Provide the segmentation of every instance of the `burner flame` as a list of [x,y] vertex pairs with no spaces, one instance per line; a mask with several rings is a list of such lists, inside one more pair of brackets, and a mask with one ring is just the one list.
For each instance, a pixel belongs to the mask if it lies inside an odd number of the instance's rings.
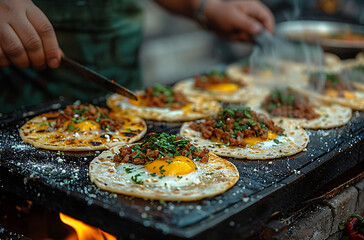
[[83,222],[66,215],[62,213],[59,213],[61,221],[68,225],[74,229],[77,235],[77,237],[73,235],[74,236],[70,236],[65,240],[115,240],[118,239],[114,236],[101,230],[101,229],[94,227],[91,226]]

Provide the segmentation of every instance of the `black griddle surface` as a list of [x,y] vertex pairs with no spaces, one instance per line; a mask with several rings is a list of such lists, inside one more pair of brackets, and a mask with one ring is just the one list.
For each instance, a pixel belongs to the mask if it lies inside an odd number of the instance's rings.
[[[327,130],[308,130],[310,140],[307,150],[294,156],[271,160],[256,161],[228,159],[236,165],[241,178],[233,188],[218,196],[195,202],[166,202],[152,201],[115,194],[100,190],[89,181],[88,174],[88,165],[101,151],[80,153],[40,150],[22,142],[17,130],[28,120],[38,114],[63,107],[62,103],[40,105],[26,111],[18,111],[0,119],[0,187],[43,205],[54,210],[63,212],[125,239],[196,238],[200,239],[211,238],[239,239],[248,236],[258,229],[271,214],[277,211],[284,212],[296,207],[313,193],[328,182],[352,168],[363,168],[364,148],[364,113],[354,112],[351,122],[343,127]],[[148,132],[158,132],[162,131],[177,134],[181,123],[167,123],[148,122]]]

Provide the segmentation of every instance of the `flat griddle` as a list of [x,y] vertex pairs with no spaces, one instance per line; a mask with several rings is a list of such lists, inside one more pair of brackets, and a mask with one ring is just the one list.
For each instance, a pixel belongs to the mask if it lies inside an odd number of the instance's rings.
[[[351,122],[343,127],[326,130],[308,130],[310,140],[307,150],[294,156],[270,160],[251,161],[228,158],[239,169],[240,179],[233,188],[218,196],[194,202],[173,202],[153,201],[114,194],[98,189],[88,178],[88,164],[101,152],[66,152],[42,150],[23,143],[18,133],[18,129],[33,116],[46,112],[63,108],[66,104],[60,100],[55,102],[39,105],[29,109],[22,109],[0,118],[0,187],[53,210],[62,212],[125,239],[242,239],[256,232],[274,212],[286,212],[297,207],[314,193],[327,183],[350,170],[364,169],[364,112],[354,112]],[[178,133],[181,123],[148,122],[148,132],[159,132]]]

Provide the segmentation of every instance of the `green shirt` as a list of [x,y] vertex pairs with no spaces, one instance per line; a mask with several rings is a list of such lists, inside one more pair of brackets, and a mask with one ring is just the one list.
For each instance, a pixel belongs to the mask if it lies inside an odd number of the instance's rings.
[[[62,49],[67,56],[83,64],[129,88],[133,89],[142,88],[140,69],[138,58],[141,41],[142,19],[139,1],[135,0],[34,0],[33,2],[41,9],[50,20],[56,31],[57,38]],[[55,70],[48,69],[37,73],[31,69],[20,70],[14,67],[4,69],[0,69],[0,112],[6,112],[19,107],[37,104],[41,102],[62,96],[71,101],[78,99],[85,102],[109,93],[95,84],[83,79],[79,76],[62,68]]]

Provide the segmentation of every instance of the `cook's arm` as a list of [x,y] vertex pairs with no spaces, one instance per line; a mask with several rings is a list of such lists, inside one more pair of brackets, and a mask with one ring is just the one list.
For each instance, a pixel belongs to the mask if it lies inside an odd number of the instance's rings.
[[171,12],[187,17],[196,19],[196,12],[198,16],[202,14],[206,21],[208,28],[219,35],[232,40],[238,40],[246,41],[251,40],[252,36],[256,35],[264,28],[273,33],[275,24],[273,15],[269,9],[265,5],[258,1],[251,0],[241,1],[206,0],[154,0],[163,7]]
[[61,51],[59,47],[55,32],[51,24],[43,12],[30,0],[0,0],[0,67],[5,67],[12,63],[18,67],[23,68],[31,66],[37,68],[41,68],[48,66],[52,68],[56,68],[59,66],[61,55]]

